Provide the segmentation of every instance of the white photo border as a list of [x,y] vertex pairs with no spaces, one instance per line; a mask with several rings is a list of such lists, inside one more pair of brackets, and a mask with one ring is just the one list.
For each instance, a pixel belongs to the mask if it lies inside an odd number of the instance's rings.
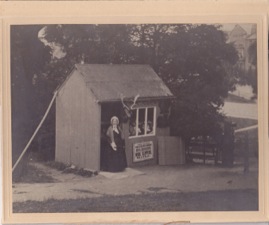
[[[1,59],[2,68],[1,72],[2,90],[2,114],[3,166],[3,223],[10,223],[157,223],[180,223],[190,222],[194,223],[215,222],[257,222],[268,221],[268,205],[269,201],[268,192],[269,188],[268,184],[269,170],[268,163],[269,159],[268,148],[268,51],[267,5],[262,0],[255,3],[251,1],[227,1],[227,4],[222,1],[206,1],[202,3],[197,1],[176,1],[160,2],[154,1],[150,2],[136,1],[124,2],[120,1],[102,2],[71,1],[61,2],[0,2],[1,28],[2,32],[1,39]],[[212,24],[219,23],[257,23],[258,82],[259,154],[259,210],[251,212],[215,212],[165,212],[99,213],[12,213],[12,200],[11,129],[10,51],[10,25],[29,24],[109,24],[158,23],[208,23]]]

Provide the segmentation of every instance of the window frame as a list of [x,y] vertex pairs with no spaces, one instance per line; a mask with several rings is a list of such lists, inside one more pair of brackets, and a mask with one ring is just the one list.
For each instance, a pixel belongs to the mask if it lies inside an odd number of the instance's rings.
[[[148,118],[148,109],[151,108],[153,109],[153,123],[152,130],[153,132],[149,134],[138,135],[138,129],[134,129],[136,130],[136,134],[132,136],[131,137],[129,133],[129,138],[131,139],[136,138],[149,137],[156,136],[156,131],[157,127],[156,124],[156,120],[157,114],[156,116],[157,111],[156,106],[140,106],[142,107],[137,107],[132,110],[135,111],[136,117],[136,128],[138,128],[139,120],[139,109],[145,109],[145,118],[144,123],[147,124]],[[130,122],[129,125],[130,127]]]

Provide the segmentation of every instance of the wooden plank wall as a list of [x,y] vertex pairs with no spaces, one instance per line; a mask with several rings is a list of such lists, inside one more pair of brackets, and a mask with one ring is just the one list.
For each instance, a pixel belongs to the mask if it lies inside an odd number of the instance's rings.
[[185,145],[182,138],[174,136],[159,136],[158,139],[158,153],[159,165],[176,165],[185,164]]
[[100,106],[94,100],[94,98],[87,88],[82,76],[75,70],[71,76],[60,90],[57,97],[56,102],[56,161],[57,161],[69,164],[73,164],[81,168],[87,168],[93,170],[100,170],[100,122],[101,118]]

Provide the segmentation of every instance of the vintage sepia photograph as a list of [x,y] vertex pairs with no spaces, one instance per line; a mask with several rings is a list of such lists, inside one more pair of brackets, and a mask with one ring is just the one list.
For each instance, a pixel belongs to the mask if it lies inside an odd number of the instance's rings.
[[57,24],[11,25],[10,32],[12,151],[12,213],[136,212],[245,211],[259,211],[259,165],[257,63],[257,24],[253,23],[185,23],[141,23],[139,24]]

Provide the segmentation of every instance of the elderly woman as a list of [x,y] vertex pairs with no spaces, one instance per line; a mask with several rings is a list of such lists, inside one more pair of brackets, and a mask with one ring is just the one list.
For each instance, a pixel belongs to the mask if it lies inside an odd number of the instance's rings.
[[111,119],[111,124],[107,130],[106,134],[108,142],[106,149],[105,159],[106,163],[105,170],[112,172],[118,172],[122,171],[127,167],[125,150],[123,133],[119,125],[119,119],[115,116],[114,115]]

